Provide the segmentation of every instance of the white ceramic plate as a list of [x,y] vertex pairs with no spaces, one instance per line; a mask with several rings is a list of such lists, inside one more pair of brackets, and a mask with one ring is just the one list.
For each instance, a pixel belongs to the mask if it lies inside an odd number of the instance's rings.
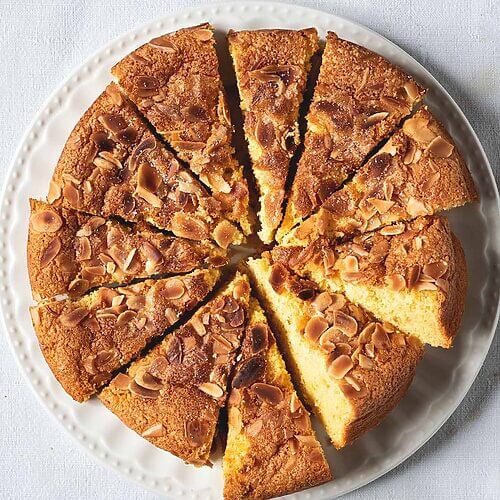
[[[471,170],[481,197],[481,203],[453,211],[450,215],[453,227],[464,246],[470,274],[466,311],[455,347],[451,351],[428,349],[410,391],[394,412],[376,429],[367,434],[353,445],[339,452],[327,445],[328,456],[337,480],[292,497],[315,498],[331,498],[358,488],[387,472],[411,455],[434,434],[461,402],[481,367],[491,342],[498,317],[499,273],[493,271],[499,260],[500,229],[497,189],[483,149],[465,117],[451,98],[433,77],[408,54],[381,36],[353,22],[322,12],[295,6],[265,2],[233,2],[207,6],[156,21],[126,34],[108,44],[86,62],[54,92],[31,124],[15,156],[6,183],[0,211],[0,294],[7,335],[22,371],[42,403],[67,431],[93,455],[111,468],[146,487],[171,497],[220,498],[222,481],[220,467],[197,469],[187,466],[166,452],[160,451],[128,429],[96,400],[82,405],[73,402],[63,391],[44,362],[28,314],[31,299],[26,266],[26,244],[29,197],[45,198],[50,177],[65,140],[78,119],[109,81],[111,66],[131,50],[155,36],[183,27],[209,21],[223,34],[229,29],[284,28],[317,27],[322,35],[328,30],[334,30],[342,37],[368,47],[404,68],[429,89],[426,102],[453,135]],[[318,430],[325,443],[324,431]]]

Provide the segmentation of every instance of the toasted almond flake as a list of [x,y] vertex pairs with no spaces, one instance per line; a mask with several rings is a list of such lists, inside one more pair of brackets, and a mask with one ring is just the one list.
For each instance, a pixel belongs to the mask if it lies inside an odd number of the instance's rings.
[[213,34],[212,30],[204,28],[196,28],[191,31],[192,36],[193,36],[200,41],[204,42],[207,41],[211,40],[213,38]]
[[342,354],[333,360],[330,364],[328,368],[328,372],[333,378],[338,379],[342,379],[354,366],[353,362],[348,355]]
[[413,197],[410,197],[407,203],[406,209],[409,215],[415,217],[428,214],[428,210],[423,202]]
[[335,338],[337,337],[336,332],[339,331],[332,327],[327,329],[326,331],[322,333],[319,339],[319,345],[324,351],[329,353],[334,351],[336,347],[335,342]]
[[171,308],[167,308],[165,311],[165,316],[168,321],[169,321],[170,325],[173,325],[178,319],[178,314],[175,310]]
[[280,263],[275,263],[271,268],[270,276],[269,277],[269,281],[272,287],[277,293],[281,293],[283,290],[289,274],[288,271],[284,265]]
[[279,387],[272,385],[264,383],[254,383],[251,388],[261,400],[273,406],[278,405],[284,398],[283,393]]
[[440,136],[437,136],[431,141],[427,147],[426,151],[428,151],[432,156],[440,158],[446,158],[450,157],[453,151],[454,146]]
[[434,262],[424,265],[423,269],[423,273],[428,276],[435,279],[441,278],[447,271],[448,267],[448,263],[442,260],[440,261]]
[[436,184],[439,179],[441,175],[439,171],[438,171],[434,173],[429,177],[425,181],[422,186],[422,190],[425,192],[429,192],[434,185]]
[[369,370],[372,370],[374,366],[373,360],[363,354],[360,353],[358,357],[359,364],[361,368]]
[[380,323],[376,323],[374,331],[372,335],[372,342],[376,349],[388,349],[390,346],[390,339],[387,333]]
[[355,97],[359,96],[359,95],[366,85],[368,81],[370,71],[370,67],[366,67],[363,73],[362,79],[359,86],[356,88],[355,93]]
[[116,326],[120,327],[124,326],[134,319],[137,315],[136,311],[128,310],[120,314],[117,319]]
[[343,272],[345,271],[341,272],[341,278],[346,282],[352,282],[357,281],[363,278],[364,277],[364,273],[360,272]]
[[445,292],[448,292],[449,290],[449,282],[446,280],[442,278],[437,278],[435,282],[438,287]]
[[438,290],[438,288],[434,283],[430,282],[423,281],[419,281],[414,285],[413,289],[417,291],[434,291]]
[[328,327],[328,323],[325,319],[320,316],[314,316],[309,319],[306,325],[304,331],[305,337],[314,342],[318,341],[321,335]]
[[296,393],[294,391],[291,395],[290,402],[290,412],[292,415],[295,414],[301,410],[302,410],[302,405]]
[[55,181],[51,180],[49,186],[49,191],[47,196],[47,200],[49,204],[52,204],[61,197],[62,193],[62,190],[60,185],[55,182]]
[[343,295],[338,293],[333,293],[335,294],[331,294],[332,302],[331,306],[330,304],[330,309],[334,310],[338,310],[342,309],[345,305],[346,303],[346,299]]
[[374,125],[382,121],[389,116],[389,113],[384,111],[385,112],[378,112],[371,115],[366,118],[364,124],[365,127],[369,127]]
[[391,340],[394,345],[398,347],[405,347],[406,345],[405,335],[397,332],[392,335]]
[[172,221],[172,232],[177,236],[195,240],[202,240],[209,237],[208,227],[203,221],[182,213],[176,213]]
[[341,311],[337,310],[334,315],[334,322],[333,326],[349,337],[353,337],[357,333],[358,325],[356,319],[348,315]]
[[136,194],[145,201],[152,206],[156,208],[160,208],[163,206],[163,202],[159,197],[143,188],[139,185],[136,190]]
[[53,210],[43,210],[43,211],[35,213],[30,217],[30,225],[33,230],[37,232],[44,233],[53,233],[59,230],[62,226],[63,222],[61,218],[57,212]]
[[413,102],[419,98],[420,94],[419,90],[416,84],[410,81],[406,83],[405,83],[403,87],[405,90],[408,96],[409,100]]
[[421,272],[421,268],[419,264],[414,264],[416,265],[411,266],[408,271],[408,280],[407,282],[408,288],[412,288],[419,280]]
[[166,434],[166,430],[164,426],[160,423],[158,423],[148,428],[140,434],[144,437],[161,437],[165,435]]
[[61,239],[57,236],[51,240],[49,244],[44,250],[41,255],[40,262],[40,268],[44,268],[48,266],[60,252],[62,246]]
[[357,257],[353,255],[350,255],[345,257],[342,261],[337,261],[341,263],[343,271],[344,270],[350,272],[355,272],[359,271],[359,263]]
[[233,289],[233,297],[237,300],[239,300],[243,298],[248,296],[250,289],[248,282],[245,280],[239,280],[235,285]]
[[111,383],[112,386],[118,388],[116,389],[124,390],[128,389],[131,379],[129,376],[123,373],[119,373],[113,380]]
[[126,258],[123,265],[123,270],[125,271],[127,271],[131,268],[134,258],[136,255],[137,250],[134,248],[135,249],[131,249]]
[[406,284],[405,277],[400,274],[394,274],[386,277],[386,280],[390,289],[393,291],[397,292],[402,290],[405,288]]
[[263,427],[263,420],[259,418],[250,424],[245,427],[245,433],[251,437],[254,437],[258,435],[262,429]]
[[359,337],[358,339],[359,343],[367,343],[371,341],[371,338],[373,333],[375,329],[375,322],[369,322],[363,329],[360,333]]
[[368,200],[376,209],[379,213],[383,214],[390,210],[395,204],[396,203],[392,201],[382,200],[375,198],[368,198]]
[[77,260],[87,260],[91,259],[92,255],[92,249],[90,241],[88,237],[83,236],[76,239],[76,256]]
[[319,294],[318,294],[312,303],[312,304],[317,310],[321,312],[328,308],[332,303],[332,298],[329,292],[323,292]]
[[145,388],[137,383],[134,378],[129,385],[129,389],[132,393],[145,399],[157,399],[160,395],[160,390],[153,390]]
[[61,315],[59,318],[60,323],[64,326],[72,328],[76,326],[84,320],[90,313],[90,311],[84,307],[78,307],[66,313]]
[[186,290],[184,284],[182,280],[177,278],[171,278],[166,281],[164,287],[164,295],[167,299],[174,300],[179,299],[185,294]]
[[224,395],[224,391],[221,387],[214,383],[210,382],[205,382],[201,384],[198,387],[201,391],[207,394],[215,399],[219,399],[220,398]]
[[399,223],[392,225],[383,227],[380,231],[380,235],[381,234],[385,236],[392,236],[401,234],[405,231],[405,227],[404,223]]
[[207,331],[206,327],[198,316],[193,316],[190,321],[189,323],[193,328],[198,335],[202,336],[206,335]]
[[225,220],[223,220],[215,227],[213,237],[214,235],[214,239],[219,246],[225,249],[237,238],[238,230],[232,224]]

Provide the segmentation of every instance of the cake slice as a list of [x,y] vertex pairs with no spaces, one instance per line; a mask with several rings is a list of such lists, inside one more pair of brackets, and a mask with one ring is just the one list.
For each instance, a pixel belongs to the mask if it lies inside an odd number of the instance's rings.
[[186,273],[198,268],[223,266],[227,261],[226,251],[208,241],[199,242],[165,235],[146,224],[130,226],[111,219],[106,220],[99,216],[91,216],[68,208],[58,207],[30,198],[31,211],[27,246],[28,270],[33,296],[37,301],[65,294],[76,297],[95,287],[113,284],[126,284],[137,278],[143,278],[155,275]]
[[302,101],[312,57],[318,51],[318,36],[315,28],[301,30],[263,30],[234,32],[230,31],[228,36],[229,46],[235,70],[245,122],[244,127],[254,174],[260,194],[260,210],[259,215],[261,227],[259,235],[263,243],[271,243],[275,232],[282,218],[282,208],[285,192],[285,187],[291,160],[300,141],[298,122],[299,108]]
[[116,288],[102,288],[76,301],[67,300],[51,302],[31,308],[31,316],[41,349],[47,363],[64,390],[76,401],[84,402],[113,377],[113,373],[136,357],[152,339],[163,334],[165,330],[175,324],[183,314],[192,309],[212,290],[220,274],[218,270],[200,270],[187,275],[158,280],[149,280],[129,286]]
[[228,377],[234,365],[248,318],[249,288],[248,277],[238,274],[226,287],[209,302],[197,311],[189,321],[164,339],[145,356],[132,364],[126,373],[120,373],[99,395],[100,400],[129,427],[156,446],[172,453],[189,463],[199,466],[207,464],[220,412],[226,401]]
[[371,151],[397,127],[401,120],[410,114],[417,103],[423,98],[424,90],[413,79],[399,68],[382,57],[362,47],[337,37],[336,33],[328,32],[318,80],[307,119],[307,132],[305,138],[305,146],[292,187],[284,221],[278,233],[278,240],[295,225],[315,211],[327,197],[340,187],[343,182],[361,166]]
[[261,499],[281,496],[320,484],[332,478],[328,464],[312,429],[309,416],[296,393],[263,311],[255,299],[251,299],[249,321],[241,350],[241,356],[238,362],[232,382],[232,388],[228,402],[228,430],[227,443],[223,460],[224,484],[224,496],[225,500],[249,498]]
[[322,291],[320,294],[315,284],[287,272],[286,268],[280,263],[272,264],[266,257],[248,262],[255,286],[261,296],[284,351],[292,375],[306,402],[321,421],[334,445],[339,449],[352,442],[363,433],[379,424],[403,397],[412,381],[416,367],[423,354],[422,345],[416,337],[403,335],[388,323],[377,322],[371,314],[347,300],[344,295]]
[[407,220],[453,208],[477,200],[477,196],[473,181],[465,163],[447,132],[425,106],[411,118],[405,121],[401,130],[397,131],[389,140],[342,189],[331,195],[323,204],[317,213],[306,220],[295,230],[285,236],[283,243],[290,244],[313,241],[319,237],[340,238],[370,231],[395,222]]
[[241,167],[235,158],[232,143],[232,123],[220,74],[213,29],[208,23],[164,35],[154,39],[140,47],[116,64],[111,72],[121,87],[162,137],[171,145],[181,159],[188,163],[192,171],[211,189],[214,196],[220,203],[226,216],[230,219],[239,223],[246,235],[252,232],[252,219],[249,207],[248,187]]
[[83,115],[69,136],[54,172],[47,199],[49,203],[63,206],[103,217],[118,216],[129,222],[148,222],[161,229],[170,231],[178,236],[196,240],[214,239],[219,245],[226,247],[231,243],[241,242],[242,234],[221,215],[222,203],[208,194],[204,188],[153,135],[136,109],[120,92],[116,84],[110,84]]
[[343,292],[348,299],[373,313],[376,317],[390,322],[406,333],[416,336],[424,343],[449,348],[458,330],[463,313],[467,284],[467,268],[462,247],[450,228],[446,218],[439,216],[427,216],[418,218],[410,222],[400,222],[373,232],[356,236],[352,241],[340,244],[320,239],[305,247],[275,247],[272,251],[273,261],[282,263],[300,275],[313,280],[322,288],[334,292]]

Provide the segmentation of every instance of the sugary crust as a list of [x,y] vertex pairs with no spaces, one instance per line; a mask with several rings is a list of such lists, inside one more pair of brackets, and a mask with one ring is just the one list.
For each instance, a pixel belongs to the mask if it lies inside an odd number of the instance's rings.
[[278,232],[278,239],[302,219],[309,215],[354,172],[360,167],[367,156],[378,144],[394,130],[403,118],[410,114],[414,106],[423,97],[424,89],[399,68],[380,56],[360,46],[338,38],[335,33],[329,31],[319,76],[308,116],[308,129],[305,139],[305,148],[298,167],[282,229]]
[[232,145],[232,124],[219,71],[212,26],[205,24],[180,30],[154,39],[132,52],[112,68],[112,73],[121,87],[153,126],[172,146],[182,160],[186,161],[194,172],[213,190],[215,196],[221,203],[228,218],[238,221],[246,234],[251,233],[251,219],[248,201],[248,187],[240,166],[234,157],[234,149]]
[[[130,102],[122,96],[115,84],[110,84],[84,114],[69,136],[55,170],[49,190],[48,202],[96,215],[107,217],[115,215],[132,222],[149,222],[160,228],[171,231],[178,236],[199,240],[211,238],[217,224],[221,222],[222,204],[207,193],[202,186],[151,133],[142,118]],[[241,242],[241,234],[234,228],[233,242]]]
[[[224,499],[256,498],[271,498],[297,491],[331,480],[331,474],[320,445],[315,437],[308,413],[297,396],[264,314],[257,301],[252,299],[250,317],[241,351],[241,358],[236,367],[232,390],[228,403],[228,439],[223,463],[224,477]],[[265,384],[277,388],[280,401],[272,402],[264,401],[252,389],[254,383]],[[250,362],[262,368],[248,371]],[[241,375],[244,370],[250,377],[245,382]]]
[[300,141],[298,122],[299,107],[302,101],[313,54],[318,51],[318,36],[316,30],[312,28],[304,30],[264,30],[233,32],[228,33],[229,47],[235,69],[245,123],[244,127],[254,172],[260,192],[260,218],[261,226],[260,237],[266,243],[270,243],[282,217],[281,208],[285,193],[285,185],[289,169],[290,161]]
[[114,372],[136,357],[153,338],[162,334],[184,314],[196,306],[214,286],[219,276],[219,271],[205,270],[192,273],[188,275],[160,280],[150,280],[117,289],[101,288],[77,301],[57,301],[31,308],[32,319],[42,352],[53,373],[66,392],[75,400],[81,402],[86,400],[112,378]]
[[[207,464],[220,410],[225,403],[227,392],[227,380],[234,364],[248,316],[249,287],[247,278],[238,274],[235,279],[219,294],[206,305],[199,309],[189,321],[167,337],[148,354],[131,365],[127,372],[119,375],[99,395],[100,400],[129,427],[158,447],[168,451],[188,462],[198,466]],[[227,321],[227,327],[223,327],[223,322]]]
[[[431,296],[434,303],[436,334],[440,337],[439,346],[450,348],[458,329],[463,312],[467,283],[467,272],[463,251],[458,240],[452,232],[447,219],[441,216],[425,216],[357,236],[351,241],[339,245],[321,238],[305,248],[299,246],[291,247],[278,246],[272,249],[273,260],[282,263],[300,275],[321,283],[333,291],[344,291],[349,295],[348,288],[357,286],[383,288],[413,296],[413,303],[417,304],[421,295]],[[396,325],[408,333],[425,335],[426,332],[416,332],[413,325]]]
[[[329,295],[335,297],[335,314],[341,312],[356,320],[356,333],[350,337],[336,329],[341,325],[337,316],[333,335],[334,350],[330,352],[327,342],[321,338],[315,340],[303,333],[309,341],[310,349],[316,350],[324,361],[324,369],[332,373],[333,364],[343,353],[347,356],[342,360],[352,364],[346,375],[340,376],[345,370],[332,376],[332,382],[338,385],[350,404],[350,414],[344,416],[344,427],[341,437],[333,440],[335,446],[340,449],[380,422],[402,397],[412,381],[416,366],[423,355],[423,347],[417,338],[400,333],[391,325],[377,323],[371,314],[349,302],[339,294]],[[290,334],[290,327],[295,332],[304,332],[313,317],[322,317],[331,326],[328,309],[318,313],[318,306],[314,305],[319,292],[315,284],[302,280],[295,275],[274,271],[279,264],[270,264],[269,255],[262,259],[250,260],[248,264],[254,287],[258,292],[274,322],[275,332],[282,338],[280,344],[287,345],[286,339]],[[294,354],[288,349],[289,365],[295,380],[299,381],[300,389],[312,407],[318,408],[320,402],[313,400],[309,388],[301,382],[301,359],[294,358]],[[278,285],[276,274],[286,277]],[[302,299],[305,290],[309,291],[307,300]],[[372,327],[367,331],[368,325],[377,325],[372,334]],[[330,418],[320,414],[320,419]],[[346,324],[353,324],[351,319]]]
[[367,162],[359,172],[340,190],[332,194],[323,204],[318,213],[312,216],[284,238],[285,242],[313,241],[319,236],[337,238],[373,230],[392,223],[438,212],[460,206],[477,200],[477,194],[470,174],[452,139],[443,127],[424,106],[411,118],[405,121],[401,130],[397,131],[383,148]]
[[198,242],[164,235],[147,225],[139,226],[127,226],[117,221],[84,214],[68,208],[58,207],[39,201],[30,199],[31,212],[27,247],[28,271],[33,295],[36,301],[67,294],[73,297],[81,295],[89,289],[114,283],[126,284],[137,278],[143,278],[153,275],[187,273],[197,268],[222,266],[227,262],[226,251],[208,241]]

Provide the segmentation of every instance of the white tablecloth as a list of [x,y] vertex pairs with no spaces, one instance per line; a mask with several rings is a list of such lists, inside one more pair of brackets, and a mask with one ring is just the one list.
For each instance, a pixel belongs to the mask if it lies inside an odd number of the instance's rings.
[[[86,57],[110,39],[135,26],[177,10],[207,2],[191,0],[116,1],[27,0],[23,2],[0,0],[0,159],[0,184],[4,177],[15,147],[33,115],[53,88]],[[446,1],[424,0],[338,0],[334,2],[310,0],[297,3],[326,10],[352,19],[372,28],[397,43],[429,69],[454,97],[471,122],[485,148],[498,180],[500,172],[500,159],[498,143],[500,100],[499,3],[494,0],[458,0]],[[127,498],[150,499],[154,496],[103,467],[77,446],[39,404],[23,379],[8,348],[4,332],[0,330],[0,350],[3,354],[0,366],[0,499],[52,499],[75,498],[120,499]],[[352,494],[350,498],[426,499],[430,498],[489,499],[500,498],[499,418],[500,410],[499,372],[500,356],[497,336],[486,362],[469,394],[456,412],[430,442],[398,468],[377,481]]]

